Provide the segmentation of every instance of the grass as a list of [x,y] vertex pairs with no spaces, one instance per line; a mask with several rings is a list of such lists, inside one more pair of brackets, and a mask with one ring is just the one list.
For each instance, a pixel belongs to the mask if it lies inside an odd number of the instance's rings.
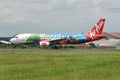
[[59,51],[44,50],[40,52],[0,52],[0,80],[120,80],[120,51],[116,51],[108,50],[107,51],[101,50],[89,50],[84,51],[83,49],[82,51],[76,50],[78,51],[72,50],[74,51],[70,50],[64,51],[63,50]]

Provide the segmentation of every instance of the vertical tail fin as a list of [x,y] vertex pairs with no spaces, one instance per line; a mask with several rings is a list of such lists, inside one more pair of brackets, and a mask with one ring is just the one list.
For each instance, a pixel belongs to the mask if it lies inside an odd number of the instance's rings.
[[96,34],[102,34],[103,29],[104,27],[105,19],[103,18],[101,18],[92,28],[89,32],[94,32]]
[[98,35],[102,35],[103,29],[104,28],[105,18],[101,18],[92,28],[86,35],[88,40],[90,41],[95,39],[93,38]]

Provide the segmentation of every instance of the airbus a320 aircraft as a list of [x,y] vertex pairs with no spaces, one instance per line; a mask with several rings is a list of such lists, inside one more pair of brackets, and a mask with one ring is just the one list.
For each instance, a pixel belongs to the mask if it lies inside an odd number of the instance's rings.
[[30,44],[39,44],[40,46],[41,47],[54,46],[54,48],[58,48],[57,45],[68,44],[77,44],[84,43],[97,40],[104,38],[105,38],[107,37],[103,35],[102,32],[104,27],[105,19],[103,18],[101,18],[92,28],[90,31],[85,34],[18,34],[14,36],[14,37],[9,40],[9,42],[1,40],[0,42],[8,44],[27,44],[25,43]]

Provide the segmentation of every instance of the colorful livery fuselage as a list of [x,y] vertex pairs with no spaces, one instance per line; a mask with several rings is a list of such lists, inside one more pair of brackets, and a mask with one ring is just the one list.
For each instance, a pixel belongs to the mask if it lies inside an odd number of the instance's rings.
[[30,34],[32,33],[28,34],[21,34],[15,35],[11,40],[10,38],[10,43],[13,44],[27,44],[25,43],[30,44],[38,44],[42,47],[45,47],[50,45],[54,45],[57,46],[55,45],[68,44],[77,44],[93,41],[98,40],[104,38],[105,38],[107,37],[103,35],[102,32],[104,27],[105,19],[103,18],[101,19],[94,25],[90,31],[85,34],[67,34],[69,33],[63,34]]
[[67,34],[19,34],[15,36],[15,37],[10,40],[10,42],[14,44],[27,43],[38,43],[42,41],[50,41],[50,42],[55,40],[57,43],[63,41],[65,41],[69,43],[70,44],[74,44],[88,42],[88,40],[85,34],[69,34],[65,33]]

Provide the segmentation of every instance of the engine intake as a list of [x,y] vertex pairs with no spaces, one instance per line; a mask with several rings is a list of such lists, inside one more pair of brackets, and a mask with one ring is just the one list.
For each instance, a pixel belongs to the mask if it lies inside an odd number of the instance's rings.
[[50,43],[47,41],[41,41],[40,43],[39,41],[40,47],[45,47],[49,46]]

